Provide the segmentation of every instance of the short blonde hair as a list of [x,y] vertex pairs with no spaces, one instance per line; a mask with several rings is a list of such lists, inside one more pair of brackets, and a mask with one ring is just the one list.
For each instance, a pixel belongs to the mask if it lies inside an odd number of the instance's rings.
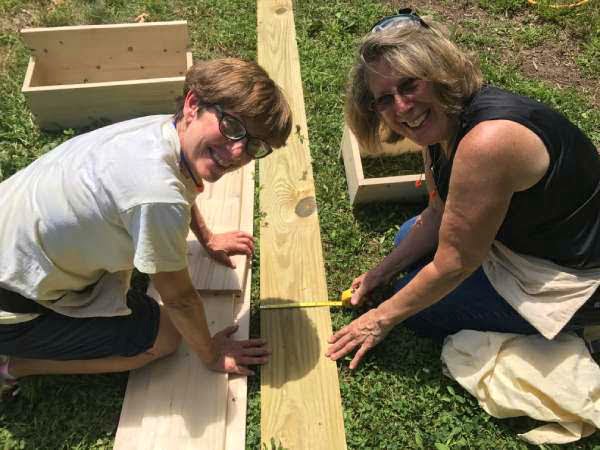
[[179,121],[183,114],[183,104],[186,96],[191,90],[198,96],[200,104],[219,104],[225,109],[240,116],[253,136],[262,139],[275,148],[283,146],[291,133],[292,123],[292,114],[288,103],[281,89],[269,76],[266,71],[255,62],[232,58],[224,58],[197,62],[187,71],[182,97],[178,98],[175,120]]
[[347,90],[346,107],[346,120],[361,144],[374,149],[380,148],[380,141],[392,142],[404,138],[390,130],[380,119],[379,115],[370,108],[374,99],[368,85],[369,73],[375,73],[374,65],[383,61],[391,68],[393,76],[415,78],[431,81],[434,87],[434,93],[447,115],[454,116],[460,114],[467,100],[482,87],[483,79],[478,66],[475,62],[447,38],[446,34],[439,25],[427,21],[429,28],[422,26],[419,22],[406,20],[386,30],[370,33],[363,38],[358,53],[358,57],[351,72]]

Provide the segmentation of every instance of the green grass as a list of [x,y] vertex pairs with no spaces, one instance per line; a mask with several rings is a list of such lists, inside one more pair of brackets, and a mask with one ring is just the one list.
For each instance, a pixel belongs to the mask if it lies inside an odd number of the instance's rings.
[[[356,276],[370,268],[391,249],[393,237],[402,221],[418,212],[418,207],[397,204],[367,205],[353,210],[349,205],[342,163],[338,157],[342,126],[344,85],[357,41],[377,19],[395,8],[375,0],[356,2],[346,0],[306,0],[295,4],[296,25],[309,132],[329,293],[333,299]],[[439,345],[416,337],[400,325],[368,357],[356,372],[349,371],[347,358],[338,365],[348,447],[352,449],[533,449],[517,439],[515,435],[533,425],[528,419],[499,420],[489,417],[463,389],[442,375]],[[513,63],[503,62],[501,49],[534,48],[552,39],[557,30],[564,29],[581,50],[576,58],[585,76],[598,83],[599,27],[597,4],[562,13],[543,7],[528,7],[523,0],[480,0],[481,12],[492,17],[509,17],[511,21],[483,29],[478,18],[472,17],[459,24],[449,23],[460,43],[479,55],[486,78],[493,83],[539,99],[559,109],[588,133],[597,146],[600,142],[600,113],[576,87],[558,89],[543,80],[527,78]],[[21,398],[0,408],[0,448],[49,449],[104,449],[112,446],[127,375],[59,377],[35,377],[24,381]],[[231,55],[254,58],[256,54],[256,12],[254,2],[246,0],[106,0],[102,1],[66,0],[55,8],[50,1],[0,0],[0,16],[28,26],[130,22],[142,13],[149,13],[147,20],[188,19],[192,49],[195,59]],[[3,19],[0,35],[0,172],[4,179],[74,133],[70,130],[52,134],[39,132],[19,91],[29,55],[10,21]],[[260,448],[260,384],[257,376],[249,381],[247,448]],[[372,173],[393,175],[394,170],[408,170],[408,165],[374,159]],[[351,321],[357,313],[342,311],[333,313],[332,320],[336,329]],[[565,448],[600,449],[600,437],[595,436]],[[258,298],[259,254],[254,255],[253,298]],[[252,334],[259,334],[258,313],[253,305]],[[526,22],[518,18],[528,10],[535,18]],[[257,231],[261,216],[257,207],[255,225]]]
[[363,173],[365,178],[385,177],[414,174],[423,172],[423,159],[421,153],[407,153],[395,156],[382,156],[362,158]]

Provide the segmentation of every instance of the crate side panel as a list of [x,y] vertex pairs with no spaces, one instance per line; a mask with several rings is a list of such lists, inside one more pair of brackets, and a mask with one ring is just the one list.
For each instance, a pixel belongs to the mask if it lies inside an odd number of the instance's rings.
[[414,175],[399,177],[388,177],[380,179],[365,179],[365,182],[356,193],[353,204],[355,205],[376,202],[389,202],[393,201],[411,203],[417,203],[426,201],[427,197],[427,191],[423,184],[418,188],[416,182],[422,179],[422,175]]
[[177,24],[162,24],[153,26],[103,27],[74,27],[51,29],[32,29],[23,31],[22,36],[45,74],[43,82],[50,85],[90,83],[183,76],[187,67],[186,54],[188,40],[187,27],[185,23],[178,22]]
[[84,86],[69,88],[28,91],[24,92],[32,111],[41,129],[79,128],[87,126],[100,125],[116,122],[146,115],[174,113],[175,107],[175,98],[181,94],[183,86],[183,78],[161,82],[99,86]]

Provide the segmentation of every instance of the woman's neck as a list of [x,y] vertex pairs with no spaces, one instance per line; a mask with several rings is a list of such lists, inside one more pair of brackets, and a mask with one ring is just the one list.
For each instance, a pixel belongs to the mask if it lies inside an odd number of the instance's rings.
[[456,142],[460,127],[460,122],[458,117],[456,117],[451,119],[449,129],[448,138],[445,140],[440,142],[439,144],[446,158],[450,159],[453,150],[457,143]]

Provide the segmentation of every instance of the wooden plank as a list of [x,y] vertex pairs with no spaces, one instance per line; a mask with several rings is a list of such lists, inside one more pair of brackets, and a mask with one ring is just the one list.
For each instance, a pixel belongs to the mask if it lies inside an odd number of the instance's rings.
[[[182,344],[175,355],[162,359],[140,369],[131,371],[114,445],[114,450],[167,450],[198,449],[219,450],[224,448],[228,386],[228,378],[226,374],[214,372],[206,368],[196,355],[191,353],[186,345]],[[233,312],[233,295],[205,295],[203,299],[210,330],[212,334],[231,324]]]
[[[415,174],[392,177],[367,178],[358,189],[354,198],[354,205],[377,202],[387,202],[396,201],[406,203],[416,203],[426,201],[427,197],[427,193],[425,179],[424,175]],[[422,183],[420,187],[416,187],[418,181]]]
[[341,153],[343,158],[350,201],[354,206],[355,198],[357,192],[364,180],[364,176],[360,157],[360,153],[356,151],[358,147],[356,139],[348,127],[349,126],[345,126],[343,132],[341,144]]
[[[204,192],[197,197],[196,203],[209,228],[216,233],[239,230],[252,234],[253,230],[254,182],[254,163],[250,163],[242,168],[227,174],[215,183],[206,183]],[[188,259],[190,267],[190,273],[194,286],[201,291],[208,290],[214,292],[232,292],[241,293],[243,288],[249,262],[247,256],[237,255],[232,257],[237,268],[232,269],[218,263],[211,258],[197,240],[191,231],[188,237]]]
[[[226,435],[225,450],[238,450],[246,448],[246,422],[247,400],[247,377],[239,375],[229,375],[228,386],[227,411],[226,422]],[[239,325],[239,329],[232,337],[242,340],[249,338],[250,315],[251,274],[249,269],[246,279],[243,295],[239,295],[235,296],[234,310],[234,319]]]
[[41,129],[53,130],[67,128],[78,128],[94,124],[106,124],[147,115],[173,113],[175,109],[175,100],[182,92],[184,77],[173,77],[175,78],[111,83],[106,84],[61,86],[54,88],[35,88],[22,90]]
[[[245,267],[245,256],[237,255],[232,258],[236,264],[236,269],[232,269],[217,262],[211,258],[191,231],[188,237],[188,258],[190,273],[194,287],[202,291],[207,290],[218,292],[241,292]],[[239,229],[240,219],[240,203],[239,199],[224,198],[220,199],[197,200],[197,204],[201,207],[201,212],[209,229],[216,233],[235,230]]]
[[[308,138],[298,54],[295,37],[294,19],[291,0],[257,0],[258,61],[287,94],[293,113],[295,133],[290,136],[287,147],[260,161],[260,204],[262,213],[260,251],[260,302],[313,301],[327,299],[327,293],[312,170],[308,145]],[[346,445],[336,364],[324,356],[328,338],[332,332],[329,310],[325,308],[310,308],[305,310],[266,310],[261,313],[261,334],[271,345],[273,353],[269,363],[261,368],[261,441],[270,448],[271,438],[286,448],[319,450],[345,449]]]
[[186,69],[186,53],[188,42],[187,21],[182,21],[151,23],[80,26],[22,29],[20,34],[35,58],[41,80],[47,85],[57,85],[104,82],[183,76]]
[[[226,435],[226,450],[237,450],[245,448],[246,436],[247,386],[247,377],[236,375],[229,375],[229,384]],[[246,166],[243,174],[241,200],[240,229],[252,234],[253,229],[254,193],[254,183],[255,163],[253,161]],[[244,279],[244,286],[243,295],[235,295],[234,312],[234,320],[239,324],[239,328],[233,337],[237,339],[248,339],[250,329],[251,268],[248,264]]]

